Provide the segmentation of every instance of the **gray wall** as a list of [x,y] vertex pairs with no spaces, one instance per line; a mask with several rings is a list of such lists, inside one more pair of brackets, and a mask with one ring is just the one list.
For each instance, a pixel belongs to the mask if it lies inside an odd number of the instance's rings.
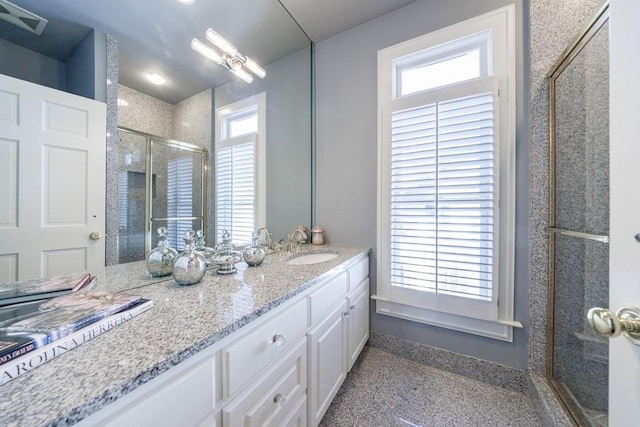
[[82,96],[98,100],[104,102],[106,101],[106,34],[99,30],[92,30],[90,34],[81,42],[67,61],[66,83],[67,91]]
[[251,85],[235,81],[215,89],[215,104],[217,108],[261,92],[266,91],[267,110],[266,115],[267,141],[266,153],[267,161],[267,202],[266,223],[276,241],[287,236],[295,226],[300,224],[310,226],[311,216],[311,141],[311,92],[311,48],[308,47],[266,66],[267,76],[264,80],[255,79]]
[[[508,0],[487,0],[480,2],[470,2],[462,0],[419,0],[413,3],[321,42],[316,45],[316,117],[317,135],[316,158],[316,212],[318,223],[325,227],[327,240],[334,243],[345,243],[372,247],[371,280],[372,295],[376,290],[376,174],[377,160],[376,83],[377,51],[384,48],[512,3]],[[514,330],[514,342],[510,343],[375,314],[374,303],[371,304],[371,329],[374,331],[523,369],[527,363],[527,341],[528,281],[527,272],[528,250],[528,161],[527,96],[526,41],[527,23],[523,16],[527,13],[526,0],[516,0],[517,35],[517,160],[516,275],[515,316],[526,328]]]
[[0,74],[3,74],[59,90],[66,90],[66,64],[4,40],[0,39]]
[[0,73],[45,86],[104,102],[106,101],[106,33],[94,29],[78,46],[65,63],[1,39],[0,40]]

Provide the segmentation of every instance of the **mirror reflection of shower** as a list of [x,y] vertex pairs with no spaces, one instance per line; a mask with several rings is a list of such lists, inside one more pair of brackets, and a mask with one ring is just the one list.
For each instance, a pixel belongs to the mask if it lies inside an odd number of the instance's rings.
[[157,242],[156,229],[162,226],[167,227],[169,245],[179,250],[185,246],[181,238],[187,230],[206,229],[206,201],[203,196],[207,194],[205,175],[206,171],[207,151],[203,148],[186,143],[161,138],[124,128],[120,128],[118,132],[118,248],[118,262],[122,263],[143,260]]

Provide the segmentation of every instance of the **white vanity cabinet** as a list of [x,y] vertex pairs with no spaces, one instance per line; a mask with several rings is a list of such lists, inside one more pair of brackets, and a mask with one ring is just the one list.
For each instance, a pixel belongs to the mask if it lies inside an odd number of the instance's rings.
[[364,256],[353,260],[344,267],[336,269],[332,277],[316,284],[272,310],[110,404],[81,422],[79,426],[133,426],[140,427],[171,426],[226,427],[279,426],[317,426],[326,411],[368,338],[368,298],[369,292],[368,269],[368,257]]
[[364,258],[309,296],[311,315],[316,307],[317,316],[311,316],[311,328],[308,334],[309,361],[308,412],[308,425],[314,427],[318,425],[328,408],[369,337],[369,306],[368,302],[369,288],[368,271],[369,267],[368,258]]
[[349,292],[347,298],[348,311],[347,350],[347,369],[350,371],[369,338],[369,280],[368,275],[369,265],[368,258],[365,258],[349,270]]

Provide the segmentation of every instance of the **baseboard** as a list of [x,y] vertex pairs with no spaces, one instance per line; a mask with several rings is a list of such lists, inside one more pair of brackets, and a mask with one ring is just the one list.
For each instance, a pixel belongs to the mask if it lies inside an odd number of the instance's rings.
[[526,371],[465,355],[406,340],[392,336],[371,331],[369,342],[370,346],[407,359],[443,370],[481,381],[490,384],[524,393],[528,391],[529,385],[528,375]]

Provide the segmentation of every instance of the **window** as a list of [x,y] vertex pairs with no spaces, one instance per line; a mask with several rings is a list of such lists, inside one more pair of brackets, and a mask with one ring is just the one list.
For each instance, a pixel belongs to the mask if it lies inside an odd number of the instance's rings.
[[521,325],[513,321],[513,267],[515,152],[515,106],[514,7],[510,6],[380,51],[378,55],[379,163],[378,201],[379,205],[378,236],[378,289],[376,309],[380,313],[508,341],[512,340],[512,327]]
[[234,245],[250,244],[252,233],[265,224],[265,213],[266,207],[265,198],[266,190],[265,151],[265,92],[218,109],[216,113],[216,167],[215,171],[216,187],[216,238],[219,243],[223,231],[229,231]]

